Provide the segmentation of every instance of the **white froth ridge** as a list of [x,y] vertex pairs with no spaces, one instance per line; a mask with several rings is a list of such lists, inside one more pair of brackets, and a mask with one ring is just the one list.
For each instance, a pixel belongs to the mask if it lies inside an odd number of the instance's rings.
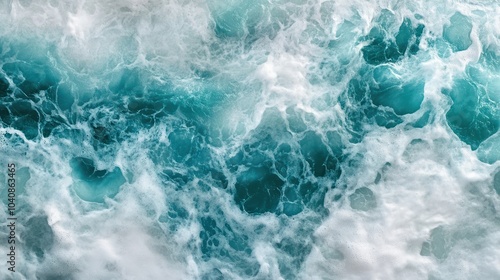
[[[420,279],[425,278],[439,267],[439,263],[432,258],[420,255],[422,243],[427,240],[432,229],[440,225],[451,225],[463,223],[465,219],[469,219],[473,207],[468,200],[469,185],[487,181],[490,170],[480,163],[470,150],[460,148],[461,144],[457,139],[453,145],[457,150],[452,154],[446,154],[444,148],[450,140],[442,141],[438,135],[444,133],[438,126],[435,131],[431,130],[424,134],[410,136],[402,134],[378,134],[366,138],[364,144],[367,150],[365,164],[367,170],[375,170],[386,161],[391,163],[378,184],[371,183],[369,178],[359,180],[357,187],[367,186],[376,194],[377,208],[369,212],[362,212],[350,209],[349,203],[344,203],[338,208],[331,209],[332,215],[316,231],[317,243],[306,264],[304,275],[313,274],[318,270],[323,271],[324,275],[331,273],[342,279]],[[416,138],[421,138],[431,146],[424,145],[403,156],[409,141]],[[453,248],[453,252],[461,254],[460,248]],[[332,263],[329,268],[323,266],[326,261]],[[475,259],[469,259],[470,264],[475,263]]]

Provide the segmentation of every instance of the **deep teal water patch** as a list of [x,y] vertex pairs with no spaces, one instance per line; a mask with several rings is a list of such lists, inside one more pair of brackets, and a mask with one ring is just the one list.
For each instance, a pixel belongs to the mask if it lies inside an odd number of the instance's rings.
[[363,57],[367,63],[375,65],[386,63],[392,63],[401,59],[406,55],[414,55],[418,52],[421,37],[425,26],[423,24],[413,25],[410,19],[405,18],[394,36],[391,31],[392,24],[396,21],[394,14],[387,10],[383,10],[381,14],[376,21],[377,23],[375,27],[370,30],[369,34],[361,39],[363,41],[369,41],[368,45],[362,48]]
[[415,78],[404,78],[406,74],[402,74],[389,65],[380,65],[375,67],[370,66],[366,66],[361,69],[357,77],[351,80],[345,94],[339,101],[347,115],[347,122],[346,124],[350,131],[352,142],[359,142],[367,132],[373,129],[373,124],[390,129],[404,122],[401,116],[414,113],[420,110],[424,97],[424,89],[425,83],[423,79]]
[[412,123],[411,124],[412,127],[415,128],[422,128],[431,122],[432,122],[433,118],[431,111],[425,111],[419,119]]
[[314,176],[318,177],[322,177],[326,175],[328,171],[337,169],[338,162],[337,158],[328,151],[326,146],[319,135],[318,135],[313,132],[307,132],[299,143],[301,147],[301,153],[305,158],[311,171]]
[[106,197],[110,198],[114,198],[119,191],[120,188],[126,181],[119,167],[116,167],[109,171],[104,169],[100,170],[96,168],[95,163],[90,159],[78,157],[71,160],[70,164],[73,170],[72,174],[75,179],[74,190],[77,195],[82,199],[89,202],[94,202],[103,203]]
[[[53,130],[68,123],[68,115],[75,99],[68,84],[62,82],[61,75],[47,56],[40,52],[43,47],[36,51],[18,44],[12,44],[20,50],[26,49],[26,52],[5,52],[2,58],[6,62],[2,64],[1,71],[6,76],[2,76],[0,100],[0,117],[4,125],[10,126],[22,132],[27,139],[34,140],[50,136]],[[49,49],[44,51],[50,53]]]
[[23,132],[27,139],[34,139],[39,135],[40,125],[43,121],[41,114],[31,102],[26,100],[22,100],[16,102],[11,105],[11,116],[13,120],[11,124],[14,128],[19,130]]
[[12,77],[14,82],[19,90],[28,97],[35,98],[33,95],[39,94],[41,91],[45,91],[56,85],[60,82],[60,78],[49,65],[48,61],[43,61],[38,64],[31,61],[21,61],[2,64],[2,68],[8,76]]
[[[395,26],[396,18],[390,10],[382,10],[381,14],[375,19],[374,24],[368,35],[360,37],[359,41],[368,44],[361,49],[361,53],[366,64],[360,67],[357,74],[350,81],[339,102],[347,116],[346,127],[351,133],[351,142],[356,143],[361,141],[366,133],[372,129],[374,125],[391,129],[404,122],[402,116],[415,113],[420,110],[424,97],[425,79],[418,77],[414,77],[410,71],[401,70],[400,66],[402,59],[417,55],[421,39],[424,33],[425,26],[420,23],[414,23],[408,18],[404,18],[400,25]],[[340,69],[326,67],[327,63],[323,63],[322,67],[336,73],[335,80],[342,77],[337,73],[348,73],[348,64],[340,65]],[[416,123],[414,127],[423,126],[427,123],[425,118]],[[346,28],[352,32],[352,28]]]
[[500,126],[500,112],[498,108],[500,102],[493,97],[497,95],[496,88],[491,84],[495,83],[495,78],[488,74],[489,64],[489,59],[482,57],[480,64],[468,66],[464,76],[455,80],[452,88],[443,90],[443,92],[450,97],[453,103],[446,115],[449,125],[462,141],[471,146],[472,150],[476,150],[481,143],[497,132]]
[[[331,142],[325,143],[321,136],[311,131],[305,131],[297,132],[289,131],[283,118],[275,110],[266,113],[260,125],[255,131],[254,138],[229,160],[228,164],[233,173],[237,173],[235,200],[243,210],[249,213],[283,213],[289,216],[297,215],[306,207],[315,211],[322,211],[323,206],[324,194],[330,186],[319,184],[315,180],[326,177],[335,181],[341,174],[340,163],[342,156],[342,140],[330,133]],[[293,114],[293,118],[301,118]]]
[[[280,264],[281,273],[293,278],[311,249],[311,245],[304,245],[299,254],[293,247],[302,243],[309,244],[314,224],[329,213],[324,206],[325,194],[332,186],[331,180],[335,181],[341,174],[340,166],[343,150],[343,144],[340,136],[334,132],[328,132],[325,138],[313,132],[301,130],[304,122],[299,110],[287,110],[294,124],[287,123],[277,110],[270,110],[264,114],[261,123],[233,156],[226,159],[227,169],[211,159],[215,157],[210,150],[212,140],[208,136],[209,127],[183,115],[184,119],[174,122],[176,129],[168,131],[169,145],[152,149],[152,155],[157,165],[163,167],[162,178],[166,185],[174,184],[179,195],[189,192],[207,215],[200,218],[201,230],[199,235],[200,243],[199,248],[203,263],[222,262],[243,277],[254,277],[261,266],[255,261],[251,244],[255,241],[255,235],[249,235],[248,232],[261,232],[268,235],[269,229],[261,225],[249,225],[242,221],[233,220],[212,200],[207,200],[206,195],[213,195],[214,188],[230,193],[234,202],[242,212],[253,216],[274,215],[284,223],[290,222],[290,217],[301,219],[301,213],[308,213],[313,219],[306,223],[297,241],[282,241],[273,245],[284,256]],[[169,230],[174,230],[185,221],[188,215],[180,204],[175,203],[168,215],[162,216],[160,222],[171,225]],[[219,265],[219,270],[203,273],[203,279],[212,279],[212,277],[229,277]],[[307,145],[306,140],[311,138],[316,145]],[[192,184],[199,178],[205,183]],[[329,184],[317,180],[328,179]],[[333,159],[335,164],[329,164]]]
[[470,36],[472,29],[472,24],[470,20],[464,15],[458,12],[456,12],[450,19],[450,23],[444,26],[443,31],[443,38],[451,45],[454,52],[462,51],[468,49],[472,42]]
[[414,113],[419,109],[424,97],[423,93],[425,84],[423,80],[409,81],[403,81],[399,78],[397,78],[402,76],[393,68],[384,65],[376,67],[373,72],[373,76],[374,84],[371,88],[371,96],[373,104],[379,106],[387,106],[393,109],[397,115],[402,115]]
[[7,78],[2,75],[1,77],[0,75],[0,97],[4,97],[10,93],[9,90],[10,85],[8,80],[7,79]]
[[241,174],[238,178],[238,182],[235,187],[236,187],[235,201],[248,213],[257,213],[274,212],[276,209],[280,200],[282,189],[284,182],[276,175],[270,172],[269,173],[269,168],[263,167],[261,168],[253,168]]

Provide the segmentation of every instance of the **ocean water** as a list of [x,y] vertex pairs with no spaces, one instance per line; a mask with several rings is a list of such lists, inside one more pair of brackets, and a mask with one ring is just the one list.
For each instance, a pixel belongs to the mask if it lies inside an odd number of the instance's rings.
[[[1,184],[0,279],[197,279],[204,280],[227,279],[430,279],[500,279],[500,2],[495,0],[369,0],[252,0],[5,0],[0,3],[0,180]],[[16,164],[16,272],[8,271],[8,167],[9,162]]]

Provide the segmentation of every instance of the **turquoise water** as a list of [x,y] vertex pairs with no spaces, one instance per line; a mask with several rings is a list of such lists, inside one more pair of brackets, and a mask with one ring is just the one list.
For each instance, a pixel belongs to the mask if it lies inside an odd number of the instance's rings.
[[[8,1],[0,5],[0,147],[2,167],[13,161],[17,167],[17,271],[11,274],[3,264],[0,274],[5,279],[498,279],[500,275],[500,235],[497,211],[500,207],[500,34],[498,30],[500,5],[497,1],[404,1],[196,1],[110,1],[32,1]],[[2,187],[2,221],[7,221],[7,190]],[[0,231],[0,239],[7,240],[7,232]],[[7,182],[7,167],[0,180]],[[0,242],[3,253],[8,242]]]

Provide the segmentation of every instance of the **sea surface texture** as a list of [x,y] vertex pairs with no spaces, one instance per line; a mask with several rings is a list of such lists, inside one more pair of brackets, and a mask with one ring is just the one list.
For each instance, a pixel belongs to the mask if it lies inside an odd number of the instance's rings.
[[[98,279],[199,280],[241,279],[438,280],[500,279],[500,2],[495,0],[333,0],[3,0],[0,4],[0,246],[0,279],[83,280]],[[8,270],[8,169],[7,164],[16,164],[16,273]]]

